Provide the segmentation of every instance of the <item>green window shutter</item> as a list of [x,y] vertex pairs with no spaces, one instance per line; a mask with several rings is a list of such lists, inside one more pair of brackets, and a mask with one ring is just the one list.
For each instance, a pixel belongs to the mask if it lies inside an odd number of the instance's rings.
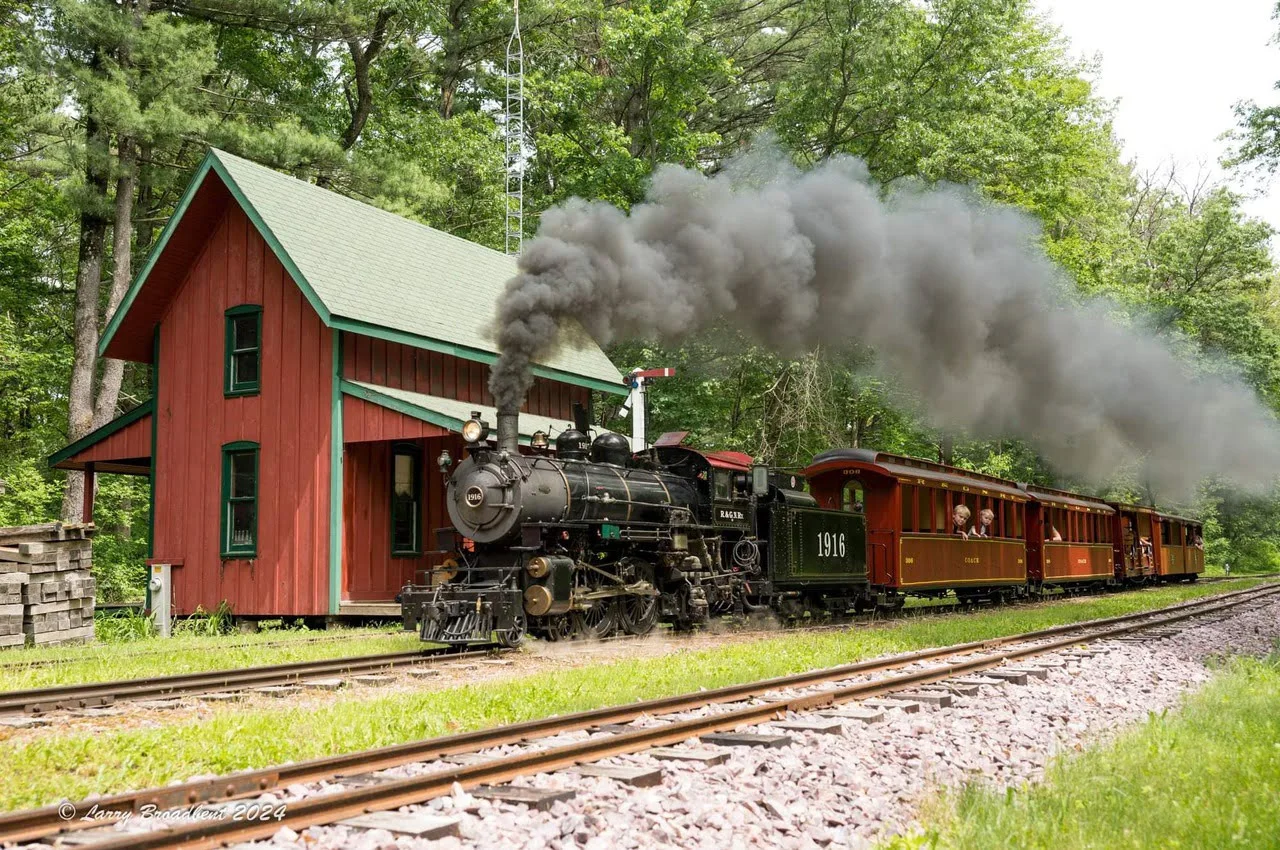
[[224,395],[229,397],[259,394],[260,389],[262,330],[262,307],[258,305],[240,305],[228,309],[225,314]]
[[394,557],[416,557],[422,555],[421,451],[417,446],[410,444],[396,444],[392,446],[391,463],[390,512],[391,552]]
[[259,459],[259,444],[255,442],[238,441],[222,446],[220,545],[222,559],[250,559],[256,557],[258,530]]

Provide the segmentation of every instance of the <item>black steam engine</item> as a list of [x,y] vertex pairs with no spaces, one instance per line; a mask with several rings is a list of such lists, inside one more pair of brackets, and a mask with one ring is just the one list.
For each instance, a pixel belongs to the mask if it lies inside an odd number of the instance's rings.
[[453,528],[439,533],[448,560],[425,582],[405,587],[401,596],[407,628],[417,628],[424,640],[448,643],[499,642],[516,645],[528,632],[551,640],[647,633],[661,620],[689,629],[716,615],[771,608],[792,617],[816,608],[842,611],[864,605],[869,597],[865,561],[865,527],[861,515],[819,509],[812,498],[764,467],[739,470],[717,468],[700,452],[678,446],[655,448],[633,455],[625,438],[605,432],[593,441],[581,430],[571,428],[556,437],[554,458],[536,434],[533,455],[521,455],[517,446],[516,415],[500,412],[496,447],[488,442],[488,427],[476,415],[462,428],[469,455],[451,473],[445,497]]

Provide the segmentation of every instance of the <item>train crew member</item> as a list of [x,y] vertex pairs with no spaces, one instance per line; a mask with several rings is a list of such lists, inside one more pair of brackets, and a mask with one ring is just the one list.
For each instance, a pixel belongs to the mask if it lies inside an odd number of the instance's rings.
[[993,510],[989,508],[984,508],[979,513],[979,524],[971,528],[969,533],[971,537],[988,538],[992,537],[992,531],[995,515]]
[[971,511],[966,505],[960,504],[955,507],[952,516],[954,528],[954,533],[962,537],[963,539],[968,540],[970,535],[966,528],[971,515]]

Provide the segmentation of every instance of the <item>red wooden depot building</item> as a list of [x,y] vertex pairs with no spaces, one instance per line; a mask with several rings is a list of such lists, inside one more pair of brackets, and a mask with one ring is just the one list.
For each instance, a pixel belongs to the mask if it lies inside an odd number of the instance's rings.
[[[218,151],[208,153],[143,269],[104,331],[99,350],[103,356],[151,364],[153,398],[51,456],[56,468],[151,476],[153,513],[153,563],[172,564],[174,613],[211,610],[225,600],[239,616],[387,615],[400,588],[431,561],[433,530],[447,524],[436,458],[443,449],[461,458],[460,427],[474,409],[495,420],[487,379],[495,354],[487,330],[497,297],[516,269],[510,257]],[[565,428],[575,403],[588,404],[591,389],[625,394],[622,376],[593,342],[577,340],[536,368],[537,381],[520,416],[520,436]]]

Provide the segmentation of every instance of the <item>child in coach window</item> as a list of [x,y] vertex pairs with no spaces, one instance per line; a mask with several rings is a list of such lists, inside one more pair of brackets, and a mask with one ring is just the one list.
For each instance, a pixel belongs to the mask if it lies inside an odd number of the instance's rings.
[[993,509],[986,508],[979,511],[979,524],[971,528],[969,533],[969,537],[990,538],[995,516]]
[[967,541],[970,535],[966,529],[971,515],[971,511],[966,505],[960,504],[955,507],[952,516],[955,534],[960,536]]

